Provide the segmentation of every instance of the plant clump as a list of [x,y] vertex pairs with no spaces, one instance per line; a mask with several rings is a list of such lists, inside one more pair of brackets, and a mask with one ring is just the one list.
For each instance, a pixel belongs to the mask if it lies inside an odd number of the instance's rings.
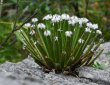
[[101,35],[102,37],[102,32],[98,29],[98,25],[96,24],[91,23],[87,18],[79,18],[76,16],[70,16],[67,14],[57,15],[59,14],[55,14],[53,15],[49,14],[45,16],[44,16],[42,20],[38,20],[37,18],[33,18],[31,22],[30,23],[26,23],[21,30],[18,31],[17,34],[19,38],[23,43],[24,48],[25,47],[35,60],[36,63],[42,67],[51,71],[53,70],[62,72],[67,71],[75,70],[77,68],[83,66],[89,66],[93,65],[94,62],[102,52],[104,50],[98,49],[102,41],[100,38]]

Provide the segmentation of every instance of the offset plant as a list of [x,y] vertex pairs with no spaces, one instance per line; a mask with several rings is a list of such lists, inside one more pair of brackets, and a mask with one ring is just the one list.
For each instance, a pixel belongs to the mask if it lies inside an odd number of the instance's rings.
[[24,46],[24,48],[26,48],[35,60],[37,64],[41,65],[40,66],[45,68],[49,70],[62,71],[60,72],[74,70],[78,67],[85,66],[89,66],[93,64],[94,62],[102,52],[104,50],[97,50],[101,43],[100,36],[103,33],[98,29],[98,25],[96,24],[92,24],[88,19],[84,18],[79,18],[76,16],[69,16],[68,14],[64,14],[60,15],[56,14],[55,15],[47,14],[41,21],[44,23],[37,23],[39,22],[37,18],[33,18],[31,23],[28,23],[24,25],[23,29],[18,32],[20,40],[23,42]]

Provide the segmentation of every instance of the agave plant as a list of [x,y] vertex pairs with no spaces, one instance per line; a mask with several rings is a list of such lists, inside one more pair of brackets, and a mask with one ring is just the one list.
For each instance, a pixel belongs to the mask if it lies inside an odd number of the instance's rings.
[[[16,33],[19,35],[19,39],[23,42],[24,46],[29,52],[32,56],[37,64],[46,69],[51,70],[59,71],[63,72],[64,71],[69,71],[72,67],[74,71],[77,67],[85,66],[91,66],[98,57],[102,52],[104,50],[98,49],[100,50],[97,50],[101,43],[101,41],[99,37],[100,35],[101,37],[102,33],[98,28],[98,26],[97,24],[93,24],[86,18],[79,18],[76,16],[70,16],[67,14],[57,15],[59,14],[55,14],[53,15],[49,14],[45,16],[44,16],[42,20],[40,20],[39,22],[37,18],[33,18],[31,22],[30,23],[26,23],[21,30],[20,30]],[[41,21],[43,22],[41,23],[40,21]]]

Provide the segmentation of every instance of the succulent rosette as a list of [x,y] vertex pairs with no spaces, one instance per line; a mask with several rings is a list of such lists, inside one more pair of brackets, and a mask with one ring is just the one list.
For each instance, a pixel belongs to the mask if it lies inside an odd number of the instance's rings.
[[91,23],[87,18],[79,18],[76,16],[70,16],[67,14],[57,15],[59,14],[55,14],[53,15],[49,14],[45,16],[44,16],[42,20],[39,20],[43,22],[39,22],[38,18],[33,18],[31,23],[26,23],[22,29],[18,32],[17,33],[19,37],[19,39],[23,42],[23,46],[25,47],[35,60],[35,62],[41,66],[42,67],[51,71],[51,70],[62,71],[60,72],[72,70],[71,67],[74,70],[79,67],[84,66],[91,66],[101,53],[102,53],[103,49],[98,49],[102,41],[102,39],[100,39],[100,36],[102,36],[102,33],[99,28],[98,30],[98,25],[96,24]]

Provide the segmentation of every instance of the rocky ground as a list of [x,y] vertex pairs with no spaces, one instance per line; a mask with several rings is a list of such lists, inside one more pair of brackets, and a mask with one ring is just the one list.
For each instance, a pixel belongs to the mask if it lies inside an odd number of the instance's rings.
[[103,53],[98,60],[99,61],[103,62],[105,63],[106,61],[107,65],[104,69],[105,70],[101,70],[90,67],[83,67],[78,69],[79,73],[79,77],[68,76],[63,74],[56,74],[53,72],[52,72],[48,74],[49,73],[44,73],[40,67],[36,64],[32,58],[30,58],[30,57],[20,62],[16,63],[7,62],[1,65],[0,66],[0,85],[110,85],[110,56],[107,56],[106,54],[110,49],[110,42],[109,42],[102,44],[100,48],[104,48],[105,49]]

